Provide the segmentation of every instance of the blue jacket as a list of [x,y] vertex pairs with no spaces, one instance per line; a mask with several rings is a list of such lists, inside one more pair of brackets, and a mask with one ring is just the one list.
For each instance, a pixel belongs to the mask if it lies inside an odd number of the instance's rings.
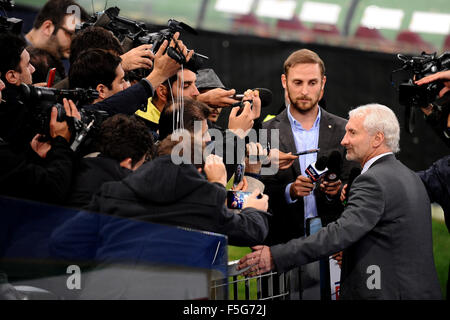
[[431,167],[426,170],[418,172],[417,173],[422,180],[427,190],[428,194],[430,198],[430,202],[435,202],[439,204],[442,208],[444,212],[445,218],[445,222],[449,231],[450,231],[450,154],[440,159],[434,163]]

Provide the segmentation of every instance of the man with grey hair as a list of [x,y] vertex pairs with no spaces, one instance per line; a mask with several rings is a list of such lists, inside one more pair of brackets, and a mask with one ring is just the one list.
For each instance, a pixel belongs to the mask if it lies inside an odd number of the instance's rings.
[[273,269],[283,272],[293,268],[322,258],[344,249],[341,277],[340,299],[441,299],[441,294],[433,257],[431,227],[431,208],[427,193],[419,177],[395,158],[394,153],[399,150],[399,123],[394,113],[387,107],[377,104],[369,104],[350,111],[350,118],[345,128],[346,133],[341,143],[347,150],[347,160],[357,160],[363,168],[362,173],[353,182],[347,206],[339,219],[306,238],[293,239],[287,243],[270,247],[260,246],[253,252],[241,259],[239,269],[251,266],[247,273],[262,273]]

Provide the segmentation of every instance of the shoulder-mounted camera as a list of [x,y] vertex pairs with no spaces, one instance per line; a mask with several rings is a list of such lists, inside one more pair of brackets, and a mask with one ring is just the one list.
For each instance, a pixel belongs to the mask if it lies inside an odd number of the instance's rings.
[[[168,20],[168,28],[160,30],[156,32],[150,32],[144,23],[135,21],[124,17],[119,16],[120,9],[116,7],[111,7],[102,12],[98,12],[93,15],[90,20],[77,26],[76,31],[91,26],[97,26],[102,27],[112,32],[119,40],[124,50],[128,51],[133,48],[145,44],[152,44],[152,50],[155,54],[166,39],[170,43],[173,37],[176,32],[186,31],[192,34],[198,34],[195,30],[185,23],[177,21],[173,19]],[[179,63],[184,64],[189,68],[196,70],[208,59],[208,57],[194,52],[193,57],[186,63],[184,55],[175,47],[168,47],[166,51],[168,55]]]
[[450,69],[450,52],[446,52],[438,56],[434,53],[430,55],[424,52],[419,56],[408,57],[399,53],[397,56],[402,63],[402,67],[392,72],[404,71],[408,72],[409,79],[403,82],[399,86],[399,103],[405,107],[405,126],[410,133],[414,132],[415,119],[416,109],[433,105],[433,113],[432,117],[434,120],[433,125],[442,126],[445,119],[445,128],[449,112],[450,98],[450,93],[439,98],[439,93],[445,85],[440,80],[419,86],[415,84],[415,81],[432,74]]
[[56,107],[57,111],[57,121],[67,121],[72,135],[72,143],[71,147],[73,151],[77,151],[79,147],[84,141],[92,129],[97,130],[103,121],[107,118],[108,114],[104,111],[80,109],[81,120],[72,117],[68,117],[62,104],[64,98],[72,100],[75,104],[82,105],[89,103],[98,98],[99,94],[97,90],[80,88],[72,89],[60,89],[40,87],[36,87],[31,85],[21,84],[21,92],[18,100],[24,103],[32,114],[33,121],[32,125],[38,133],[42,134],[47,140],[50,136],[50,130],[49,126],[52,107]]

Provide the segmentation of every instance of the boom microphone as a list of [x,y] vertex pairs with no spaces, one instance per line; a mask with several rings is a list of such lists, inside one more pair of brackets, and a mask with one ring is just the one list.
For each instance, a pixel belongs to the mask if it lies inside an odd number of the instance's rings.
[[[259,96],[261,100],[261,107],[263,108],[268,106],[271,104],[273,95],[271,90],[270,90],[266,88],[255,88],[251,90],[258,90],[259,92]],[[233,97],[234,99],[241,100],[244,96],[244,94],[235,94]]]
[[349,180],[347,184],[347,188],[345,198],[342,203],[345,207],[347,205],[351,186],[356,177],[360,175],[361,171],[361,169],[356,167],[353,167],[350,172],[349,176]]
[[329,170],[326,166],[328,159],[326,156],[322,156],[315,162],[309,165],[305,171],[306,175],[314,182],[316,182]]

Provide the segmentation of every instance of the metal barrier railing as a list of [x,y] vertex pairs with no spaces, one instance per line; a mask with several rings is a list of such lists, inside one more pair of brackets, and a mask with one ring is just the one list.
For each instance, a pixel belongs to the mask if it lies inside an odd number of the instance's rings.
[[291,271],[284,273],[271,272],[252,277],[246,277],[241,274],[246,270],[235,270],[239,260],[228,262],[228,279],[219,279],[211,281],[211,299],[242,300],[291,300],[293,297],[292,293],[297,289],[292,287],[300,288],[298,286],[292,285],[291,276]]

